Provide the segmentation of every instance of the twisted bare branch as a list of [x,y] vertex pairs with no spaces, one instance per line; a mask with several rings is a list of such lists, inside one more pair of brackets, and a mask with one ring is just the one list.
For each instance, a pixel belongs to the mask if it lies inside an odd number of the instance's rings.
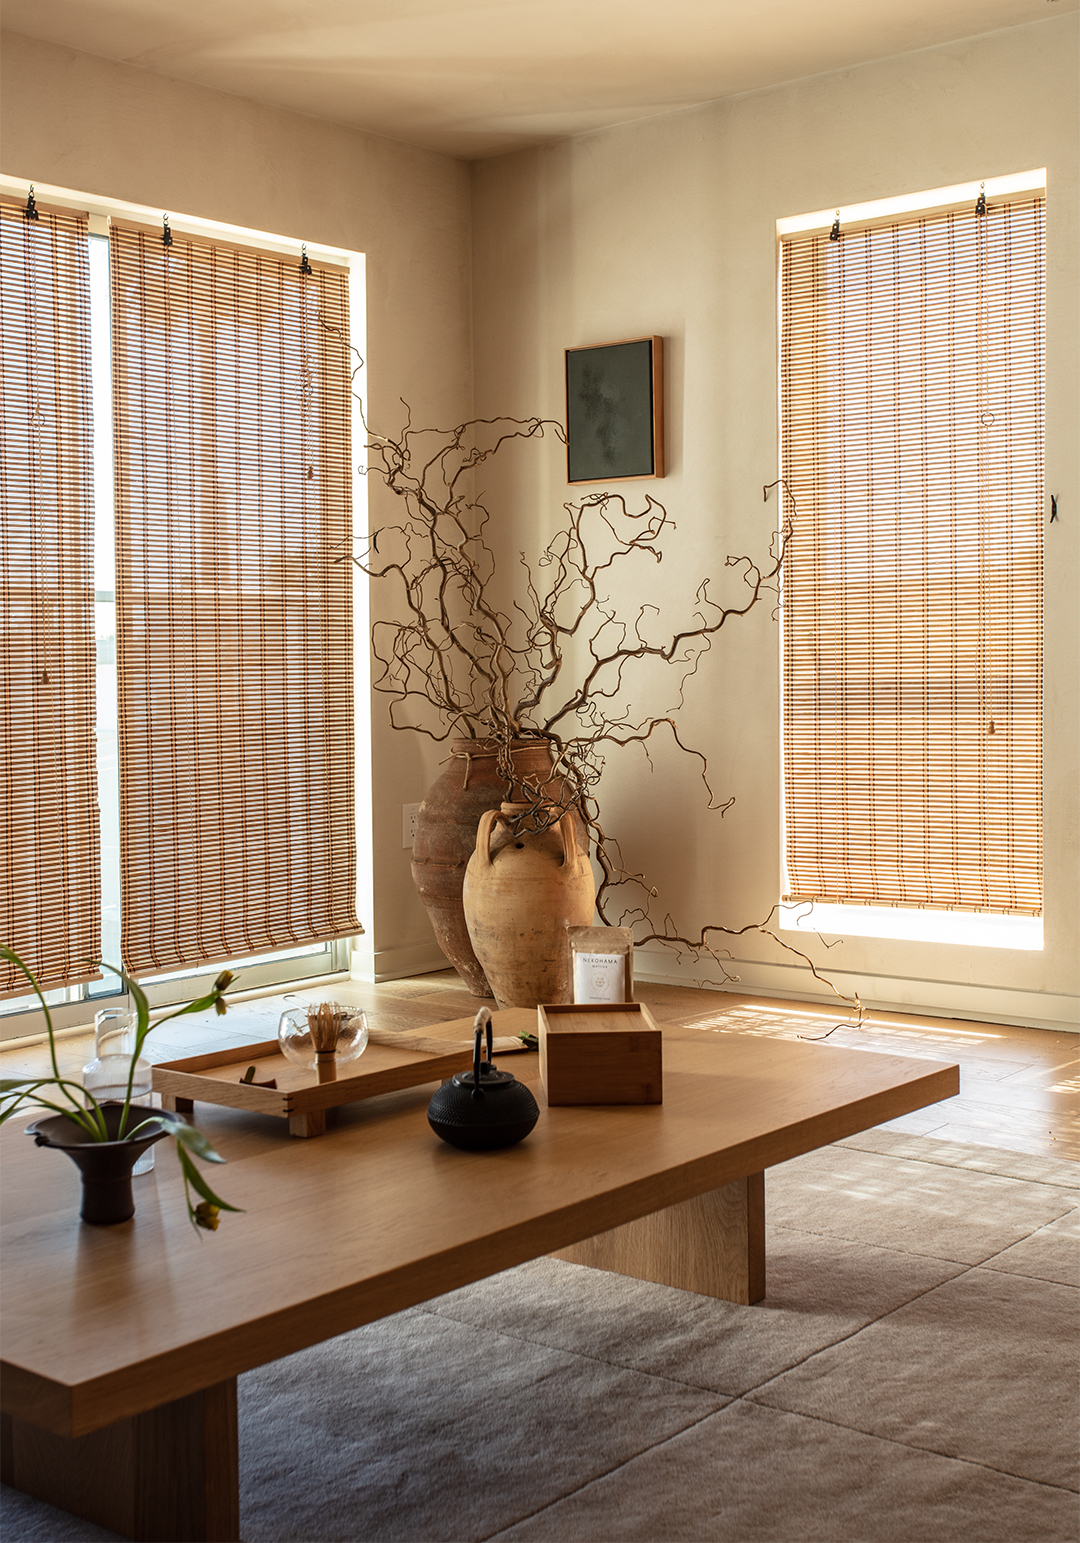
[[[661,563],[664,539],[677,528],[663,504],[650,495],[635,509],[618,493],[594,492],[564,505],[566,521],[533,563],[519,553],[517,592],[505,611],[492,596],[496,554],[487,537],[492,514],[472,490],[475,472],[512,440],[566,439],[560,424],[537,418],[478,419],[443,430],[416,430],[409,416],[397,439],[371,437],[372,469],[404,506],[401,522],[375,530],[353,560],[365,574],[394,584],[400,620],[374,624],[375,689],[390,698],[390,723],[442,741],[457,735],[493,742],[499,775],[515,786],[520,830],[547,830],[569,809],[578,810],[600,872],[596,910],[606,924],[632,925],[638,945],[657,943],[696,960],[706,956],[732,981],[717,940],[757,933],[799,959],[822,985],[842,996],[808,957],[769,928],[776,909],[762,922],[734,928],[709,923],[694,936],[682,935],[668,916],[658,929],[650,914],[658,896],[644,875],[625,868],[618,843],[601,825],[598,791],[609,752],[637,745],[649,761],[652,741],[664,731],[677,748],[697,762],[708,808],[723,815],[735,801],[718,799],[710,782],[707,755],[683,739],[674,715],[683,704],[685,688],[724,626],[749,614],[767,593],[775,596],[792,529],[794,505],[790,495],[763,562],[746,555],[726,558],[726,567],[739,569],[746,590],[740,604],[713,600],[708,577],[697,588],[689,624],[665,632],[660,608],[644,601],[629,616],[613,594],[625,594],[634,565]],[[633,677],[652,662],[672,668],[673,706],[635,717],[628,705],[640,695]],[[551,772],[521,775],[510,753],[523,739],[548,745]],[[573,684],[565,684],[575,662],[583,668]]]

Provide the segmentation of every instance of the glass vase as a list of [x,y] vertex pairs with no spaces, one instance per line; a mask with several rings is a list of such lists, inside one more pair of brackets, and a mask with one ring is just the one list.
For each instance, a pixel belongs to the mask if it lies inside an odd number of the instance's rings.
[[308,1070],[317,1070],[320,1082],[336,1080],[338,1068],[355,1060],[362,1054],[368,1043],[368,1029],[364,1011],[332,1002],[309,1004],[290,1009],[281,1015],[278,1032],[279,1047],[289,1061]]
[[[95,1014],[95,1057],[83,1067],[82,1084],[99,1105],[123,1103],[128,1094],[128,1086],[137,1025],[137,1014],[106,1009]],[[132,1105],[150,1106],[153,1101],[151,1065],[140,1056],[136,1061],[130,1092]],[[153,1170],[155,1157],[153,1146],[148,1146],[131,1169],[132,1178]]]

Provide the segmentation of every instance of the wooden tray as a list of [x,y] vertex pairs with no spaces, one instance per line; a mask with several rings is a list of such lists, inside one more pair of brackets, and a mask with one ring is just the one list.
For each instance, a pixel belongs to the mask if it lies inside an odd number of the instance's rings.
[[[196,1100],[287,1118],[291,1135],[304,1138],[325,1132],[326,1110],[395,1090],[443,1080],[472,1067],[472,1018],[437,1024],[416,1034],[371,1030],[366,1051],[333,1082],[319,1083],[316,1072],[299,1067],[282,1056],[276,1039],[153,1065],[152,1090],[161,1094],[164,1107],[190,1114]],[[497,1056],[526,1050],[519,1039],[501,1036],[493,1041]],[[494,1026],[518,1029],[517,1022],[498,1023],[512,1013],[493,1014]],[[241,1081],[250,1065],[256,1065],[254,1084]],[[533,1028],[533,1014],[521,1013],[525,1028]],[[273,1079],[277,1088],[257,1085]]]

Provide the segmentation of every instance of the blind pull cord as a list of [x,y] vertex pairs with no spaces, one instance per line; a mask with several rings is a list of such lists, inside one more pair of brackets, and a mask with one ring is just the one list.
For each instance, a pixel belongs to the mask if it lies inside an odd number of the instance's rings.
[[308,259],[306,245],[305,243],[302,247],[302,252],[301,261],[299,265],[299,272],[304,276],[311,276],[314,272]]
[[24,218],[28,220],[38,221],[40,216],[36,204],[34,192],[34,186],[32,183],[29,188],[27,202],[24,211]]
[[835,219],[829,234],[829,241],[839,241],[841,237],[840,220],[840,209],[835,210]]
[[162,215],[163,221],[162,242],[164,247],[168,248],[173,245],[173,237],[170,226],[170,216],[166,213]]
[[977,217],[985,217],[987,213],[987,208],[985,196],[985,182],[980,183],[980,190],[974,212]]

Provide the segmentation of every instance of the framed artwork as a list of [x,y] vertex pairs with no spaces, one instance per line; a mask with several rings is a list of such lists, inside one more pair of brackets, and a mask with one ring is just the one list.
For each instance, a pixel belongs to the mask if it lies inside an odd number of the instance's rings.
[[664,477],[663,406],[663,339],[657,335],[600,345],[566,349],[566,385],[568,482],[575,483]]

